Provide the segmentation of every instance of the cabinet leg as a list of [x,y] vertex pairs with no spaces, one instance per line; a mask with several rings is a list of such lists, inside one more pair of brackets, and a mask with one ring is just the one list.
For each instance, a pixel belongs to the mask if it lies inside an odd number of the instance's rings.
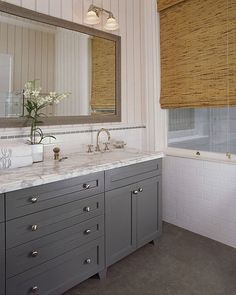
[[159,239],[157,238],[153,240],[149,243],[152,244],[153,246],[157,246],[159,241]]
[[105,268],[105,269],[99,272],[98,275],[100,280],[105,279],[107,274],[107,268]]

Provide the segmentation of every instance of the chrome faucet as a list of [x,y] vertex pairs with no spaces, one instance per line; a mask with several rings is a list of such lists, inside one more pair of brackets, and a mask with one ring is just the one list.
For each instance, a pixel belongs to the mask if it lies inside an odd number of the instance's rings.
[[105,132],[107,134],[108,138],[108,142],[105,143],[105,147],[104,151],[109,150],[109,149],[108,145],[111,137],[109,130],[105,129],[106,128],[102,128],[98,131],[97,135],[97,139],[96,146],[95,150],[97,151],[101,151],[101,149],[99,143],[99,137],[102,132]]

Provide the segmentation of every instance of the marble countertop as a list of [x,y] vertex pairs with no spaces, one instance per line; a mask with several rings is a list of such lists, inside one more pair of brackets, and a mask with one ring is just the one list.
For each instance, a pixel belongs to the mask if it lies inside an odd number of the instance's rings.
[[5,193],[7,192],[40,185],[62,180],[84,175],[96,172],[103,171],[146,161],[164,157],[163,152],[146,152],[128,149],[122,150],[113,150],[109,152],[93,154],[77,153],[79,154],[68,155],[68,159],[61,161],[61,162],[53,160],[46,160],[41,163],[36,163],[31,166],[20,168],[5,170],[0,170],[0,193]]

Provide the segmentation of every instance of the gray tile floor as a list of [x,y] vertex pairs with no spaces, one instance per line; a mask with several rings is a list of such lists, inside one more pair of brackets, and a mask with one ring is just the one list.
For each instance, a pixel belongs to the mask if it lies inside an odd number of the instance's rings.
[[160,243],[156,246],[149,244],[109,268],[107,275],[107,279],[101,281],[96,277],[89,279],[68,292],[64,295],[236,295],[236,249],[232,248],[211,240],[179,228],[169,224],[164,224],[162,237]]

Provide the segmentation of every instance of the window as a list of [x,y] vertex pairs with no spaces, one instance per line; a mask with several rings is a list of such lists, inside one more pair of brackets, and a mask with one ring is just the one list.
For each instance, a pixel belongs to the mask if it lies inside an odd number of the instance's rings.
[[236,154],[236,107],[224,107],[222,108],[207,108],[185,109],[181,109],[169,110],[168,146],[171,147],[193,150],[221,153],[227,153]]

